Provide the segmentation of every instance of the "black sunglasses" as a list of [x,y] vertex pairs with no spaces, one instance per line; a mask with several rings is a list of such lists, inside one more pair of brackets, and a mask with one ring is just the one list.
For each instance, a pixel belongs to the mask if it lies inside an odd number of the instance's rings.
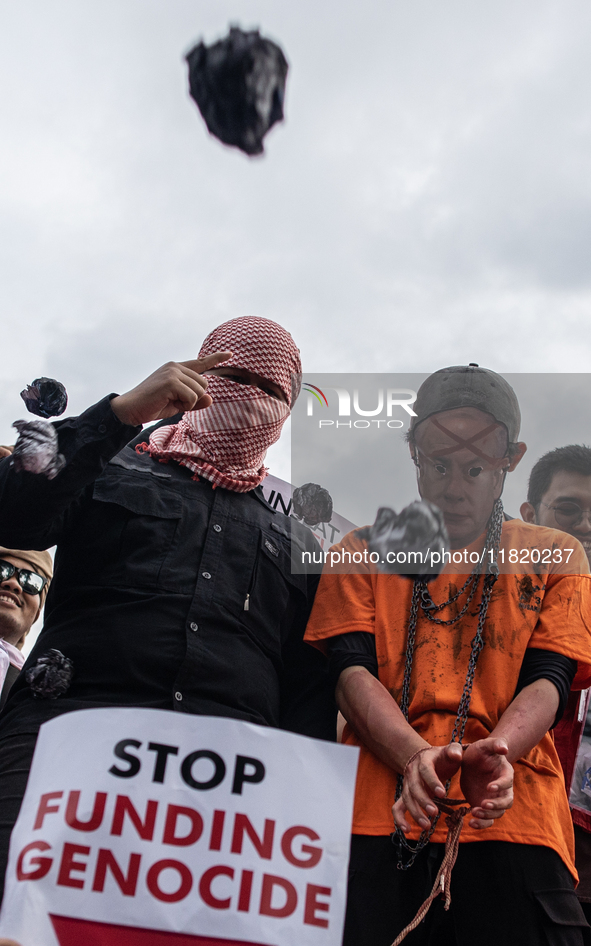
[[47,583],[48,579],[30,570],[18,567],[4,560],[0,560],[0,583],[7,581],[16,574],[18,583],[24,592],[31,595],[36,595],[41,593]]

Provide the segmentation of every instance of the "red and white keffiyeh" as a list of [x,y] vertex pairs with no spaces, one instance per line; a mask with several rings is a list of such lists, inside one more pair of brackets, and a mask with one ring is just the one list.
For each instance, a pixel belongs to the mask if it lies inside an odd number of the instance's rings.
[[263,463],[267,448],[279,439],[283,424],[289,415],[291,405],[299,392],[301,371],[299,352],[289,333],[272,321],[257,317],[244,317],[231,320],[216,328],[206,339],[199,353],[199,358],[217,351],[230,350],[234,356],[223,366],[244,368],[276,383],[286,395],[287,404],[266,393],[255,386],[239,384],[221,376],[208,376],[208,392],[213,398],[212,406],[201,410],[187,412],[178,424],[159,428],[150,437],[148,450],[152,457],[163,460],[175,460],[214,484],[237,492],[247,492],[261,483],[268,472]]

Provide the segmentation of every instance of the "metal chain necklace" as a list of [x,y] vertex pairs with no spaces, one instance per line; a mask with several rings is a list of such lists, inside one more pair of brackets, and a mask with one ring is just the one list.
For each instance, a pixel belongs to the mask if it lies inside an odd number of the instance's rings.
[[[409,717],[410,699],[410,689],[419,607],[430,622],[443,626],[453,625],[463,617],[475,595],[479,584],[481,574],[479,561],[461,589],[438,606],[432,601],[425,578],[414,579],[407,636],[404,674],[400,708],[407,722]],[[503,520],[503,505],[499,498],[493,508],[485,540],[484,551],[480,561],[488,560],[483,582],[476,633],[471,643],[471,650],[466,677],[450,742],[458,742],[461,746],[468,716],[477,661],[484,645],[483,632],[493,588],[498,576],[497,558],[500,545]],[[409,841],[398,826],[392,836],[393,841],[399,844],[397,868],[406,870],[413,864],[417,855],[428,843],[435,829],[440,816],[438,813],[428,830],[424,830],[416,842]],[[454,618],[446,620],[434,616],[456,600],[467,591],[466,601]],[[402,795],[403,777],[400,773],[397,780],[396,801]],[[411,854],[407,861],[403,861],[403,848]],[[446,785],[446,794],[449,789],[449,780]]]

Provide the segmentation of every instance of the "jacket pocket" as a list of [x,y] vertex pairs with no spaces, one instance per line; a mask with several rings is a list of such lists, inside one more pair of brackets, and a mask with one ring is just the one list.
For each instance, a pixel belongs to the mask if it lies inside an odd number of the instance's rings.
[[294,610],[304,602],[307,588],[305,575],[292,575],[289,542],[283,539],[273,532],[260,530],[256,555],[240,617],[240,621],[267,652],[279,657],[290,627]]
[[[573,888],[557,888],[543,891],[534,891],[533,894],[543,914],[542,926],[549,946],[578,946],[583,942],[579,931],[588,927],[586,919],[575,892]],[[570,927],[573,931],[570,935],[566,928]]]
[[105,522],[118,523],[114,531],[117,541],[117,548],[111,548],[112,562],[104,561],[104,568],[109,574],[110,582],[122,586],[157,587],[160,572],[172,549],[183,507],[181,497],[163,484],[161,480],[155,481],[148,476],[108,474],[99,479],[94,485],[93,498]]

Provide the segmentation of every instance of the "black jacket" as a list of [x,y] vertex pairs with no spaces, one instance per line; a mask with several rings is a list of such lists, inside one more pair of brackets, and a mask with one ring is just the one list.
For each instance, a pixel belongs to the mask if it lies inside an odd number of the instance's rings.
[[[54,480],[12,470],[10,458],[0,461],[0,543],[7,547],[43,549],[56,545],[55,574],[46,602],[44,628],[11,694],[1,720],[2,729],[34,731],[42,721],[64,711],[91,706],[132,705],[237,718],[334,739],[335,709],[324,659],[302,639],[319,576],[292,574],[291,555],[319,548],[310,530],[268,507],[259,488],[241,495],[192,478],[189,470],[174,463],[162,464],[126,445],[140,430],[120,424],[106,398],[77,418],[55,423],[67,465]],[[57,700],[35,699],[25,680],[25,671],[52,647],[74,661],[74,675],[68,692]]]

